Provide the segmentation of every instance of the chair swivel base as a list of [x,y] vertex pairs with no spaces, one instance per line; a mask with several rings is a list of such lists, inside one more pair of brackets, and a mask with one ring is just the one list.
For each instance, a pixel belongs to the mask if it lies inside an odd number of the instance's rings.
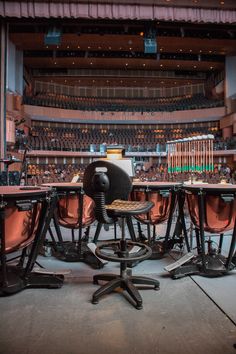
[[133,301],[135,305],[136,309],[142,309],[142,299],[140,294],[138,290],[134,284],[137,284],[154,286],[154,289],[157,290],[160,288],[160,284],[158,280],[143,276],[131,276],[131,270],[129,269],[122,273],[122,275],[110,274],[103,274],[95,275],[93,278],[94,283],[97,284],[99,280],[108,282],[102,286],[93,294],[92,301],[93,304],[97,304],[101,296],[108,294],[115,290],[116,288],[120,288],[127,292]]
[[[21,291],[27,288],[49,288],[54,289],[61,288],[63,284],[64,280],[64,276],[59,274],[49,274],[31,273],[27,276],[22,275],[22,271],[19,267],[15,266],[8,266],[6,272],[6,276],[7,280],[4,282],[1,272],[0,276],[0,296],[7,295],[11,295]],[[1,267],[0,270],[1,271]]]
[[[120,241],[109,242],[97,247],[96,252],[97,256],[103,259],[114,262],[120,262],[120,275],[114,274],[99,274],[94,276],[93,280],[96,285],[100,279],[102,281],[107,281],[107,283],[102,286],[93,294],[92,301],[93,304],[97,304],[100,297],[113,291],[117,288],[121,288],[127,292],[134,303],[137,309],[142,309],[142,299],[137,289],[134,284],[140,284],[145,285],[154,286],[154,289],[159,289],[160,285],[159,281],[148,277],[140,276],[132,276],[132,270],[126,266],[129,264],[149,258],[151,254],[151,249],[147,245],[140,243],[127,240],[118,240]],[[135,246],[138,247],[138,251],[133,254],[129,252],[130,247],[131,249]],[[113,249],[114,254],[109,254],[105,251],[107,247]]]

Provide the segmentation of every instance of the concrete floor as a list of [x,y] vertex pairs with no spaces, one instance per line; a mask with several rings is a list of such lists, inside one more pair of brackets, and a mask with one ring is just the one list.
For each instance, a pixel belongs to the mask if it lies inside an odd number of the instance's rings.
[[[173,262],[173,258],[178,254],[178,250],[159,260],[146,260],[133,268],[133,274],[145,274],[160,280],[160,290],[144,289],[140,290],[143,300],[143,310],[136,310],[127,299],[125,293],[117,292],[103,297],[97,305],[91,304],[91,296],[98,286],[93,284],[92,279],[93,274],[108,272],[120,272],[117,263],[109,262],[103,269],[95,270],[88,265],[81,262],[69,263],[58,260],[53,257],[47,257],[39,256],[38,261],[47,269],[56,271],[61,269],[70,271],[65,277],[65,281],[62,289],[27,289],[12,296],[0,298],[0,311],[1,315],[0,330],[0,354],[122,354],[126,353],[147,354],[193,354],[230,354],[236,353],[236,308],[235,304],[236,294],[236,270],[231,271],[227,276],[215,278],[209,278],[198,276],[189,276],[175,280],[163,269],[166,265]],[[63,236],[68,232],[64,229]]]

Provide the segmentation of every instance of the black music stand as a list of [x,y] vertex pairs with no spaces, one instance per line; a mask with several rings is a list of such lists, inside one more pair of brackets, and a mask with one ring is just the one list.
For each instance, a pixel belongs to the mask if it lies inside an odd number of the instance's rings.
[[14,156],[10,156],[7,158],[0,159],[0,163],[4,163],[5,168],[6,172],[7,180],[7,185],[9,185],[9,166],[14,163],[19,162],[21,162],[21,160],[14,157]]

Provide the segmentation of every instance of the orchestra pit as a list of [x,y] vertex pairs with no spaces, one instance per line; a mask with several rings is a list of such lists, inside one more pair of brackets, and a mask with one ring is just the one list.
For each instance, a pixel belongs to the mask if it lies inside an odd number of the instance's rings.
[[232,354],[236,352],[236,112],[236,5],[234,0],[46,0],[4,1],[0,2],[1,29],[0,46],[0,289],[0,354],[122,354],[126,353],[145,354]]

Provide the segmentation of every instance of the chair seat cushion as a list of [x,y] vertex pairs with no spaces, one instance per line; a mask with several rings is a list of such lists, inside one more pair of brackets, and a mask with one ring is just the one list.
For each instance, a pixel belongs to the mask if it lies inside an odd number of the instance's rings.
[[143,202],[137,201],[131,201],[121,200],[117,199],[119,200],[115,200],[110,204],[105,206],[108,213],[117,216],[122,216],[135,215],[145,213],[149,211],[153,206],[153,203],[148,201],[141,201]]

